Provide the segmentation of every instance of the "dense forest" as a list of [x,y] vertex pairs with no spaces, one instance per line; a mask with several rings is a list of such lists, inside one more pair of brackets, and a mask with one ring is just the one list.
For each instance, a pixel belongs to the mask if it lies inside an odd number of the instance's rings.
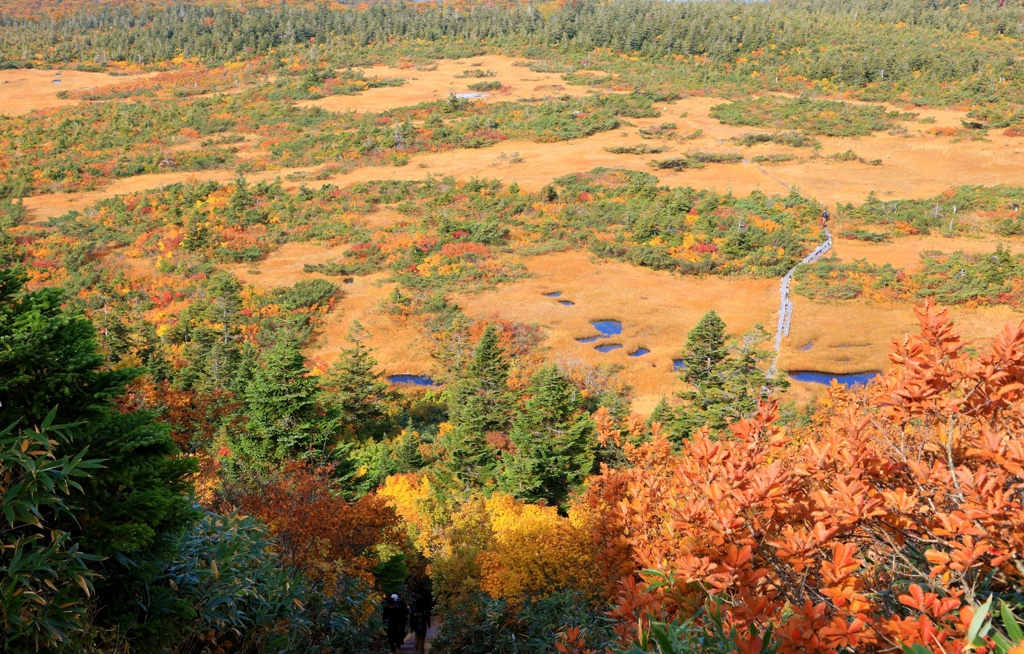
[[[556,3],[80,2],[0,0],[0,69],[110,72],[106,86],[60,92],[67,104],[0,118],[0,607],[6,652],[384,653],[396,631],[384,597],[399,593],[416,619],[432,614],[437,654],[612,654],[708,652],[1021,652],[1024,602],[1024,326],[989,327],[986,341],[961,338],[948,307],[1024,310],[1024,256],[1001,243],[986,251],[925,251],[906,267],[829,257],[796,269],[793,292],[816,302],[868,301],[917,306],[918,333],[892,345],[891,366],[866,387],[832,386],[820,402],[782,401],[789,382],[761,324],[740,334],[712,310],[680,332],[674,390],[643,416],[617,366],[551,359],[544,326],[495,316],[474,317],[455,295],[497,290],[529,277],[529,258],[568,251],[687,279],[762,283],[782,277],[824,240],[823,202],[793,188],[778,194],[663,184],[661,171],[715,170],[747,160],[746,149],[768,142],[818,157],[822,138],[903,134],[925,108],[958,107],[969,118],[949,136],[981,141],[990,130],[1024,130],[1024,1],[782,0],[755,2],[624,0]],[[963,185],[926,199],[878,198],[835,206],[839,240],[881,244],[915,236],[1008,239],[1024,235],[1024,187]],[[637,131],[640,143],[605,148],[611,155],[642,155],[645,171],[607,167],[552,177],[530,191],[487,175],[386,180],[420,154],[481,150],[508,141],[559,145],[611,133],[647,119],[664,121]],[[458,95],[384,111],[334,112],[300,102],[402,87],[438,61],[487,54],[522,56],[524,71],[557,73],[565,84],[598,92],[478,103]],[[434,370],[424,386],[391,383],[375,357],[369,329],[355,320],[333,361],[307,355],[326,322],[343,311],[353,279],[371,278],[388,292],[371,310],[428,342]],[[664,107],[687,95],[716,97],[711,119],[750,130],[709,153],[692,146]],[[302,280],[266,289],[241,277],[286,247],[313,244],[339,251],[331,260],[305,263]],[[96,199],[49,219],[30,216],[27,201],[102,189],[120,179],[180,172],[180,181]],[[482,68],[464,71],[469,89],[496,92],[503,84]],[[343,185],[317,182],[358,169],[382,172],[378,180]],[[253,182],[246,175],[301,168],[282,178]],[[761,154],[750,161],[767,166],[797,154]],[[196,171],[221,171],[222,181],[189,179]],[[852,150],[827,157],[866,165]],[[387,76],[370,74],[378,62],[397,65]],[[255,158],[238,147],[248,139],[261,147]]]

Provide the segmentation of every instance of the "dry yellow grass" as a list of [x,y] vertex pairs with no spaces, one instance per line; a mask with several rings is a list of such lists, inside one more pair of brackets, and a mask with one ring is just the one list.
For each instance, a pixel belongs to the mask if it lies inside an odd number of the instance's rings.
[[[125,81],[130,78],[124,75],[116,76],[105,73],[98,73],[64,70],[10,69],[0,71],[0,114],[12,116],[24,114],[34,110],[79,104],[76,100],[64,100],[57,97],[60,91],[74,91],[104,86]],[[156,73],[148,73],[140,76],[149,77]],[[60,80],[59,84],[53,81]]]
[[[913,236],[896,238],[884,243],[873,243],[839,238],[834,241],[834,254],[847,262],[862,258],[872,264],[879,265],[890,264],[895,267],[911,270],[919,266],[920,253],[930,250],[949,252],[959,250],[969,253],[993,252],[999,244],[1010,246],[1014,252],[1020,252],[1024,247],[1024,240],[1017,238],[998,237],[990,236],[952,238],[939,235]],[[840,231],[843,225],[839,224],[834,231]]]
[[[587,94],[588,87],[567,85],[558,73],[536,73],[523,66],[512,65],[526,61],[492,54],[463,60],[437,60],[435,70],[418,70],[414,67],[391,67],[380,65],[363,70],[366,77],[402,77],[407,82],[399,87],[384,87],[368,90],[358,95],[335,96],[299,103],[300,106],[316,106],[332,111],[380,112],[399,107],[445,99],[451,90],[457,93],[473,93],[467,85],[484,81],[501,81],[506,88],[498,91],[485,92],[484,102],[496,102],[526,98],[539,98],[555,95],[583,96]],[[483,71],[492,70],[498,75],[484,78],[459,78],[463,71],[475,69]]]

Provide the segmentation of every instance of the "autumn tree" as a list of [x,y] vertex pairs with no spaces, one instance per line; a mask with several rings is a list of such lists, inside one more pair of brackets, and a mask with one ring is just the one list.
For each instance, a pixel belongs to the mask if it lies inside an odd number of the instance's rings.
[[512,427],[510,439],[514,448],[513,453],[503,459],[503,469],[499,477],[500,487],[519,499],[534,503],[542,501],[552,506],[563,507],[572,491],[580,487],[595,467],[597,446],[593,424],[588,416],[580,407],[581,400],[578,389],[569,382],[554,364],[543,367],[534,375],[526,392],[527,398]]
[[631,453],[632,468],[604,471],[589,488],[588,505],[604,514],[595,533],[601,546],[599,564],[609,579],[616,579],[618,631],[623,638],[636,638],[654,622],[682,620],[707,607],[690,625],[697,629],[712,628],[711,616],[718,615],[738,652],[777,646],[779,652],[877,651],[912,646],[935,652],[968,652],[967,634],[977,609],[986,596],[1014,598],[1021,588],[1024,541],[1019,525],[1024,474],[1024,325],[1008,325],[977,356],[968,352],[944,311],[927,305],[919,314],[921,334],[893,344],[892,366],[865,390],[851,393],[834,384],[827,403],[810,425],[794,432],[779,426],[776,402],[762,403],[755,414],[732,425],[728,437],[714,439],[708,430],[698,430],[676,455],[660,433]]

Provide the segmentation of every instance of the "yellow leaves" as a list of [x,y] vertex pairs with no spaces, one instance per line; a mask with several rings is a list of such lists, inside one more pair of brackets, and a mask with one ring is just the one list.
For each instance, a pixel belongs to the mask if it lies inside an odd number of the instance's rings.
[[486,510],[490,520],[492,540],[477,557],[481,572],[480,587],[491,596],[512,601],[542,597],[559,588],[572,587],[586,590],[595,588],[594,547],[589,529],[591,521],[585,513],[568,518],[559,515],[555,507],[524,504],[505,494],[498,493],[486,501]]

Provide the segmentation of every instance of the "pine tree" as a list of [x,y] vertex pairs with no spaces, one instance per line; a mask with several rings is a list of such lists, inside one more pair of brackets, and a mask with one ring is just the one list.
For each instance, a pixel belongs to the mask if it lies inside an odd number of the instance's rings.
[[262,360],[245,392],[245,399],[248,418],[247,433],[241,437],[238,447],[240,455],[252,463],[263,465],[291,456],[320,456],[336,430],[336,422],[331,415],[323,416],[317,401],[319,387],[316,379],[308,374],[297,339],[285,335],[263,355]]
[[545,501],[550,505],[563,507],[573,491],[581,486],[594,469],[596,461],[597,444],[593,422],[581,407],[577,389],[553,364],[539,370],[531,379],[524,408],[517,416],[509,436],[516,450],[504,467],[499,479],[500,486],[512,495],[529,502]]
[[487,433],[507,430],[513,401],[506,385],[510,366],[500,345],[498,332],[493,324],[488,324],[474,350],[473,357],[466,367],[464,376],[453,384],[448,397],[449,418],[454,428],[442,438],[442,445],[447,456],[439,471],[441,483],[452,488],[468,489],[475,486],[482,486],[493,480],[496,469],[496,453],[486,439]]
[[[189,476],[195,469],[194,459],[182,458],[167,429],[148,412],[119,410],[111,401],[124,393],[126,384],[140,374],[140,369],[104,370],[106,362],[98,349],[95,329],[83,315],[65,310],[60,292],[53,288],[31,293],[24,290],[25,277],[19,270],[0,270],[0,426],[18,425],[29,430],[42,423],[55,407],[57,422],[72,426],[50,432],[55,457],[71,457],[85,451],[89,459],[101,459],[102,465],[80,480],[81,490],[67,500],[75,515],[66,514],[45,526],[55,534],[65,533],[68,542],[78,544],[80,552],[103,559],[89,566],[100,575],[95,582],[97,603],[93,621],[100,629],[117,628],[130,640],[146,629],[159,629],[172,616],[149,614],[140,601],[154,572],[152,562],[166,553],[171,538],[199,518],[191,505]],[[25,550],[24,561],[34,556]]]
[[683,359],[685,366],[682,375],[683,380],[696,387],[711,386],[719,383],[720,365],[729,355],[726,343],[725,324],[713,309],[703,316],[697,324],[688,334]]
[[398,467],[399,471],[405,473],[414,472],[421,469],[424,465],[424,461],[419,449],[421,440],[418,432],[414,430],[410,422],[397,439],[394,448],[395,457],[398,463]]
[[511,411],[512,399],[507,387],[510,365],[501,347],[498,329],[489,322],[474,350],[473,357],[466,367],[465,375],[454,387],[450,404],[450,420],[456,427],[472,425],[474,429],[486,433],[492,431],[503,431],[507,428]]
[[377,362],[372,355],[372,351],[361,342],[368,336],[357,320],[350,329],[348,337],[354,346],[342,350],[337,361],[328,372],[324,381],[324,403],[336,410],[344,433],[349,439],[356,436],[381,439],[393,424],[388,415],[388,402],[393,398],[393,394],[379,372],[374,371]]
[[764,371],[765,363],[773,356],[771,351],[758,348],[770,337],[760,324],[743,336],[741,341],[730,346],[726,344],[725,323],[712,311],[705,315],[688,335],[686,349],[682,355],[686,366],[680,377],[693,388],[679,394],[684,404],[674,412],[678,418],[665,424],[668,433],[675,440],[686,438],[701,426],[708,425],[714,432],[724,433],[728,425],[753,414],[757,407],[759,399],[789,385],[782,376],[770,376]]

